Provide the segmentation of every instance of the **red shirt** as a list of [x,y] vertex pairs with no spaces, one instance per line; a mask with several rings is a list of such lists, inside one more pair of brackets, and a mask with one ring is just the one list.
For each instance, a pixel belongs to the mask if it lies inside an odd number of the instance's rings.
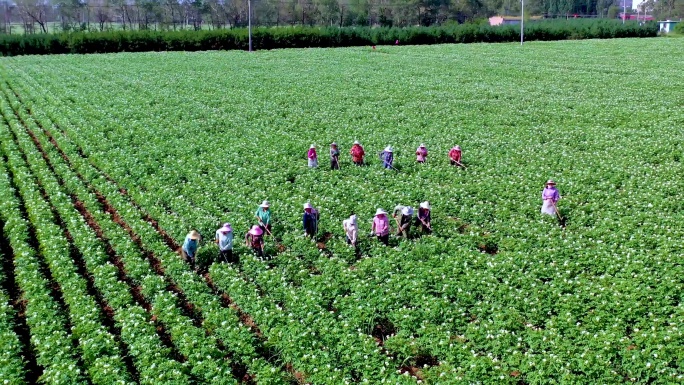
[[352,156],[352,160],[355,162],[359,162],[363,161],[363,156],[364,158],[365,153],[363,149],[360,144],[357,144],[353,145],[350,151],[350,153]]
[[460,162],[461,158],[461,150],[457,150],[452,148],[449,153],[449,157],[453,160],[459,162]]

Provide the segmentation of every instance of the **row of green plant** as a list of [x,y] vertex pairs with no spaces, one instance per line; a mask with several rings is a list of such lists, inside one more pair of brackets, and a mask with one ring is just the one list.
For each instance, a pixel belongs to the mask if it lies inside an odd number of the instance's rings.
[[[7,294],[4,289],[0,289],[0,377],[8,381],[13,384],[24,384],[26,376],[25,369],[25,362],[21,355],[22,351],[22,345],[14,329],[16,312],[10,304],[10,298]],[[4,283],[7,278],[4,273],[0,270],[0,282]],[[0,262],[12,256],[6,256],[0,251]],[[0,179],[5,170],[4,165],[0,165]],[[0,188],[6,187],[0,180]]]
[[[163,245],[157,248],[166,258],[162,258],[164,272],[179,280],[179,285],[197,310],[197,315],[205,317],[202,323],[203,328],[194,327],[191,319],[182,315],[174,297],[166,291],[169,284],[175,284],[173,278],[168,282],[154,274],[129,236],[104,213],[92,194],[74,172],[64,162],[41,129],[29,121],[34,118],[43,127],[54,127],[52,121],[41,112],[36,112],[35,116],[29,116],[19,104],[14,106],[46,150],[56,172],[65,183],[69,194],[73,194],[83,201],[97,220],[104,234],[110,241],[117,254],[122,256],[128,274],[136,284],[140,284],[145,297],[153,299],[152,314],[166,326],[175,345],[188,362],[187,368],[192,376],[211,383],[234,383],[230,371],[230,361],[224,352],[218,351],[216,338],[220,338],[236,360],[245,365],[252,376],[266,383],[278,384],[287,382],[281,370],[269,363],[257,352],[255,337],[240,321],[234,309],[220,307],[217,299],[197,276],[187,273],[187,267]],[[131,215],[121,214],[135,230],[150,224],[141,221],[140,214],[128,203],[124,209]],[[89,228],[81,237],[92,243],[91,247],[104,257],[104,248],[96,243],[95,236]],[[77,151],[67,151],[70,147],[66,144],[67,154],[79,165]],[[141,367],[141,377],[154,381],[156,377],[142,377],[148,371]],[[183,378],[174,378],[176,382],[183,383]],[[70,123],[61,121],[65,126]],[[7,97],[13,98],[8,92]]]
[[[0,53],[4,56],[25,55],[107,53],[122,52],[168,51],[241,50],[247,50],[249,46],[248,30],[237,28],[228,30],[181,31],[152,31],[77,32],[61,34],[16,35],[3,35],[0,39]],[[395,44],[412,45],[453,43],[500,42],[515,42],[520,40],[519,26],[494,26],[471,24],[456,24],[444,26],[398,28],[338,27],[309,27],[257,28],[253,30],[253,50],[286,48],[339,47]],[[654,23],[641,25],[632,22],[623,24],[617,20],[598,19],[592,20],[541,21],[525,24],[525,41],[601,38],[652,37],[657,36],[658,26]]]

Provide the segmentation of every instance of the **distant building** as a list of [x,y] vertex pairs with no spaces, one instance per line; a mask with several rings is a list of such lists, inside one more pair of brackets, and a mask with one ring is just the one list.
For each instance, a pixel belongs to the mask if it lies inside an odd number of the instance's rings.
[[[489,23],[491,26],[506,25],[516,25],[520,24],[521,16],[494,16],[489,18]],[[532,16],[525,20],[528,21],[536,21],[542,19],[542,16]]]
[[659,25],[659,28],[660,32],[665,33],[669,33],[673,31],[676,24],[677,24],[681,21],[675,21],[668,20],[664,21],[658,21]]

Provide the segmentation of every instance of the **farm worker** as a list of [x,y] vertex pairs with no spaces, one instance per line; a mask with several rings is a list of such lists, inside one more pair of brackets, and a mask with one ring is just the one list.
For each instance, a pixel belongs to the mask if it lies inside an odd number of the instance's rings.
[[255,215],[259,222],[259,227],[261,228],[262,232],[265,231],[269,233],[271,232],[271,216],[270,205],[268,201],[264,200],[255,213]]
[[461,157],[461,150],[460,146],[456,145],[450,150],[448,156],[449,154],[450,164],[453,165],[460,165]]
[[195,268],[196,257],[196,253],[199,245],[200,235],[196,230],[191,230],[187,235],[182,246],[182,250],[181,252],[184,259],[188,261],[193,269]]
[[383,167],[388,169],[392,168],[393,158],[393,150],[391,146],[388,146],[380,153],[380,157],[383,162]]
[[330,146],[330,156],[331,168],[332,170],[339,169],[339,158],[340,152],[335,142],[332,142]]
[[432,231],[431,226],[431,209],[428,201],[420,203],[415,223],[417,228],[423,233],[428,233],[428,234]]
[[252,248],[251,249],[255,252],[257,256],[262,257],[264,253],[264,248],[263,231],[259,225],[253,225],[251,229],[247,233],[245,237],[245,245]]
[[354,141],[353,145],[350,151],[352,158],[353,163],[359,166],[363,165],[364,161],[365,152],[363,148],[358,141]]
[[426,160],[427,155],[428,157],[428,152],[424,144],[420,144],[416,151],[417,161],[418,162],[423,164]]
[[388,245],[390,231],[390,227],[388,217],[387,219],[387,214],[383,209],[378,208],[372,222],[371,236],[376,235],[377,237],[383,244]]
[[394,217],[398,227],[396,235],[398,236],[402,235],[406,238],[410,237],[409,236],[409,232],[412,218],[414,213],[414,209],[409,206],[397,205],[394,209],[392,216]]
[[542,193],[543,204],[541,209],[541,213],[550,215],[555,216],[557,212],[556,204],[560,197],[559,193],[555,186],[555,182],[552,180],[548,180],[544,189]]
[[[233,232],[230,223],[224,223],[222,227],[216,231],[215,236],[215,242],[219,248],[219,259],[229,263],[233,262]],[[235,263],[239,262],[236,258]]]
[[303,226],[305,232],[305,236],[313,237],[317,234],[319,215],[318,211],[314,209],[312,205],[308,202],[304,204],[304,211],[302,220]]
[[317,157],[316,148],[314,144],[312,144],[309,149],[307,154],[308,160],[308,167],[313,168],[317,167],[318,165],[318,161]]
[[345,236],[347,244],[354,245],[352,246],[357,247],[358,226],[357,221],[357,216],[353,214],[347,219],[343,221],[343,228],[345,232]]

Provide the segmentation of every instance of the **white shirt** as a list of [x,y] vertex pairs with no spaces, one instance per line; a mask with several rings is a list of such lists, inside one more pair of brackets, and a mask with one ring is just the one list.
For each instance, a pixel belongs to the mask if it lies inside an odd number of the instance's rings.
[[358,228],[356,223],[353,222],[349,219],[345,219],[347,220],[343,220],[343,227],[345,231],[346,236],[353,242],[355,242],[357,237]]

